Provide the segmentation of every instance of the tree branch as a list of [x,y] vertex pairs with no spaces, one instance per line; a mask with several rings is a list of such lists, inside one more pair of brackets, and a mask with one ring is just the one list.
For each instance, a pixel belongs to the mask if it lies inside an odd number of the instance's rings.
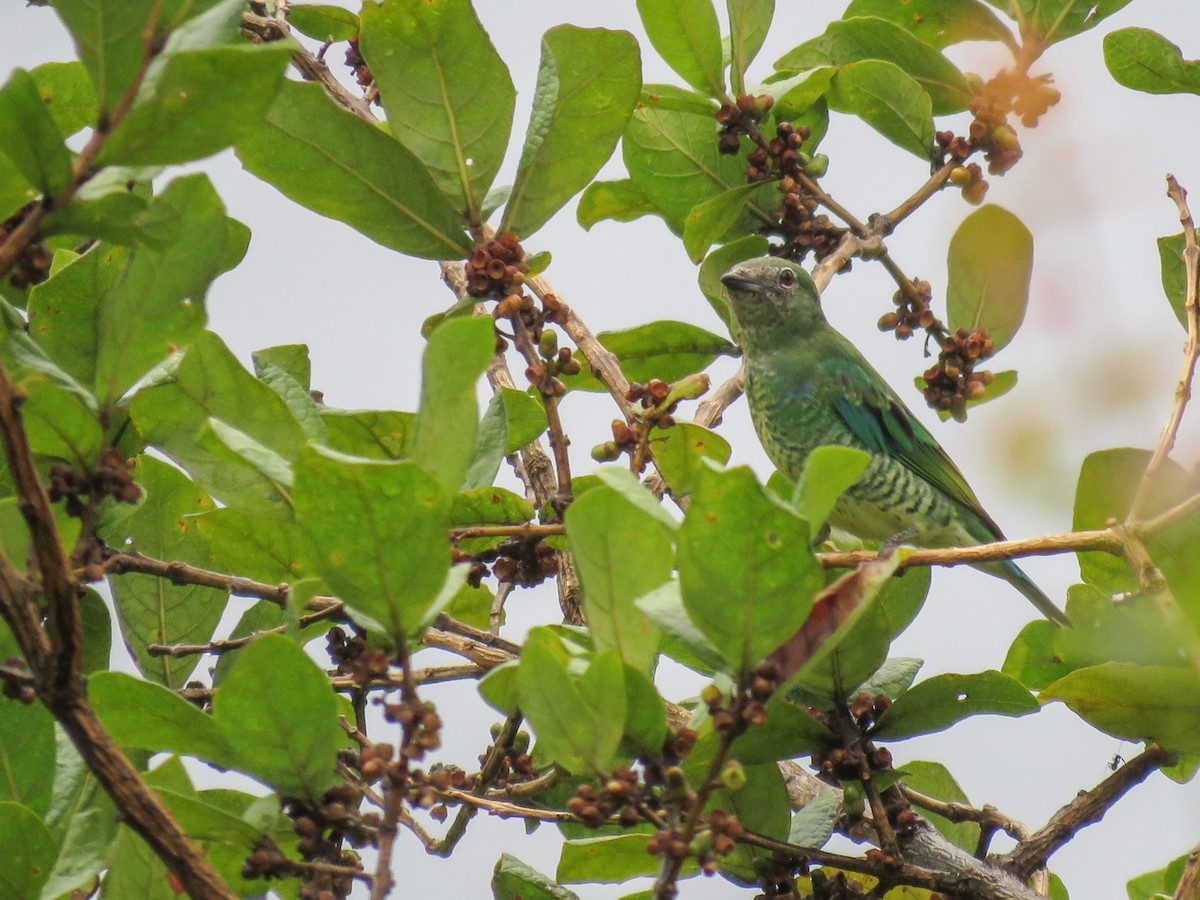
[[1159,768],[1172,764],[1177,758],[1177,754],[1158,745],[1151,745],[1091,790],[1083,792],[1056,813],[1045,825],[1001,859],[1002,866],[1022,877],[1028,877],[1036,870],[1043,867],[1052,854],[1071,839],[1079,830],[1101,819],[1107,810],[1129,790]]

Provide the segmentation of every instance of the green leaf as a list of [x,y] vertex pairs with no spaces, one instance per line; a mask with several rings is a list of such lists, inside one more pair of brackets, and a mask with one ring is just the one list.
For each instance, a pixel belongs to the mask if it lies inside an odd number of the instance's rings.
[[737,672],[747,672],[780,643],[780,637],[794,633],[804,621],[824,580],[822,570],[809,549],[809,531],[805,522],[770,498],[746,467],[721,472],[711,469],[699,473],[689,508],[678,535],[678,563],[683,600],[691,618]]
[[91,77],[100,109],[106,113],[111,112],[136,75],[145,56],[144,33],[156,6],[153,0],[55,0],[54,9],[72,35],[79,56]]
[[140,900],[177,900],[178,896],[174,882],[165,865],[142,839],[129,826],[121,825],[109,857],[103,884],[105,900],[111,897],[136,897]]
[[[1027,624],[1018,634],[1010,646],[1001,670],[1005,674],[1016,679],[1031,690],[1040,690],[1070,671],[1074,667],[1065,664],[1057,657],[1054,647],[1056,633],[1061,629],[1054,623],[1044,620],[1037,620]],[[1071,620],[1074,625],[1076,620],[1072,615]]]
[[[847,17],[830,23],[824,34],[802,44],[776,61],[775,68],[785,70],[804,70],[827,66],[845,67],[865,61],[893,63],[929,94],[933,115],[951,114],[966,109],[970,94],[965,77],[945,56],[898,25],[883,18],[867,17]],[[834,85],[841,79],[840,71]]]
[[710,198],[694,207],[685,220],[683,232],[684,247],[693,262],[698,263],[702,260],[711,246],[726,237],[745,214],[748,204],[754,201],[761,206],[768,206],[779,188],[774,182],[744,184]]
[[1200,714],[1200,677],[1191,666],[1162,667],[1110,662],[1073,671],[1047,687],[1040,695],[1043,700],[1060,700],[1095,728],[1122,739],[1156,742],[1185,753],[1200,753],[1200,734],[1194,726]]
[[216,721],[198,707],[163,686],[116,671],[97,672],[88,679],[88,696],[97,714],[116,742],[123,747],[193,756],[220,764],[231,763],[230,749]]
[[1182,255],[1185,245],[1184,234],[1180,234],[1158,238],[1157,243],[1160,259],[1161,280],[1163,288],[1171,307],[1182,326],[1187,330],[1186,289],[1186,267]]
[[1048,45],[1080,33],[1089,29],[1126,6],[1131,0],[1052,0],[987,0],[991,4],[1017,20],[1027,41],[1036,40]]
[[0,154],[7,156],[28,182],[48,197],[58,194],[70,183],[72,176],[71,154],[63,143],[63,136],[44,102],[30,73],[17,68],[0,92]]
[[1175,893],[1182,874],[1185,870],[1188,862],[1188,854],[1176,859],[1169,865],[1161,869],[1138,876],[1128,882],[1127,889],[1129,900],[1160,900],[1172,897]]
[[255,371],[261,381],[268,386],[281,398],[300,426],[309,440],[319,443],[326,443],[327,433],[321,413],[321,406],[316,402],[308,389],[283,368],[254,355]]
[[909,657],[893,657],[884,662],[870,677],[849,694],[866,693],[872,697],[883,694],[893,701],[911,687],[917,673],[923,665],[923,660]]
[[1031,233],[1015,215],[996,205],[985,205],[969,215],[957,229],[949,244],[947,297],[948,323],[950,330],[987,328],[997,351],[1006,345],[1015,334],[1023,320],[1028,301],[1033,259],[1033,239]]
[[627,222],[655,212],[655,207],[630,178],[617,181],[594,181],[585,188],[577,205],[576,216],[579,225],[588,230],[599,221],[609,219],[620,222]]
[[667,735],[667,712],[665,704],[650,675],[626,664],[624,670],[626,720],[624,725],[625,741],[633,750],[632,755],[644,757],[661,751]]
[[[1051,656],[1059,665],[1047,668],[1047,675],[1054,674],[1050,681],[1063,677],[1072,670],[1108,662],[1124,662],[1145,665],[1173,666],[1188,658],[1188,630],[1172,623],[1153,602],[1135,601],[1114,605],[1112,596],[1090,585],[1074,585],[1069,589],[1067,606],[1073,627],[1054,637]],[[1195,536],[1185,544],[1189,549],[1195,546]]]
[[924,159],[930,158],[933,151],[934,131],[931,100],[927,92],[901,68],[889,62],[868,59],[841,67],[832,81],[828,99],[829,109],[856,115],[890,141]]
[[290,376],[305,391],[311,390],[311,364],[307,345],[300,344],[274,346],[254,351],[252,357],[256,374],[262,379],[267,365],[276,367]]
[[[546,629],[534,629],[524,647],[517,675],[519,705],[536,732],[538,753],[541,758],[553,761],[572,772],[584,772],[597,768],[597,762],[610,762],[623,731],[625,714],[623,684],[618,695],[617,686],[610,680],[607,685],[598,682],[598,676],[621,678],[623,674],[616,653],[609,652],[602,657],[612,662],[601,663],[599,657],[593,666],[601,666],[587,687],[569,675],[564,661],[536,633]],[[598,699],[604,708],[603,712],[594,705]],[[619,722],[614,715],[618,706],[620,711]]]
[[243,252],[248,234],[238,234],[206,175],[198,174],[177,178],[155,202],[168,204],[180,212],[179,226],[169,243],[157,250],[141,250],[132,254],[128,266],[96,311],[96,384],[97,392],[108,405],[114,402],[153,365],[201,332],[205,317],[203,300],[211,281],[230,266],[230,256]]
[[297,520],[318,549],[312,562],[333,591],[344,600],[353,615],[386,634],[412,635],[440,592],[452,562],[447,536],[448,506],[436,481],[412,462],[362,461],[311,448],[302,452],[296,464],[295,497]]
[[935,676],[914,686],[894,701],[877,721],[872,733],[880,738],[894,740],[940,731],[968,716],[984,714],[1019,716],[1038,711],[1038,703],[1024,686],[1012,678],[995,670],[971,675],[948,674]]
[[[631,180],[675,234],[682,234],[686,218],[696,204],[745,183],[744,161],[740,156],[719,154],[717,146],[716,127],[713,117],[670,109],[644,106],[634,111],[622,141],[623,158]],[[753,217],[762,224],[773,220],[772,211],[755,208]]]
[[360,32],[359,16],[349,10],[337,6],[322,4],[298,4],[288,4],[288,23],[295,30],[315,40],[321,41],[330,40],[337,42],[354,39]]
[[[172,378],[138,391],[130,408],[133,420],[146,440],[166,452],[220,500],[250,511],[285,517],[287,511],[280,507],[292,480],[285,461],[294,459],[307,442],[307,435],[278,394],[245,370],[216,334],[204,331],[189,347]],[[225,423],[238,423],[237,429]]]
[[770,246],[765,237],[758,235],[749,235],[730,242],[711,251],[700,266],[698,274],[699,286],[712,307],[728,328],[730,324],[730,313],[720,279],[730,268],[740,262],[765,255]]
[[683,422],[666,429],[659,429],[653,432],[651,440],[655,459],[674,497],[683,497],[691,493],[698,474],[705,464],[704,460],[712,460],[721,465],[727,463],[731,454],[731,448],[728,442],[719,434],[689,422]]
[[58,851],[56,841],[34,811],[16,802],[0,801],[0,856],[5,860],[3,879],[0,883],[6,898],[36,898],[53,867]]
[[896,561],[892,558],[858,570],[852,576],[850,599],[858,604],[831,637],[826,638],[796,677],[797,684],[809,694],[811,703],[823,705],[845,695],[848,686],[864,683],[880,671],[886,660],[891,643],[911,622],[921,608],[928,593],[931,579],[928,568],[905,569],[897,575],[886,576]]
[[870,16],[886,19],[901,27],[922,41],[937,49],[964,41],[987,40],[999,41],[1015,51],[1017,46],[1011,31],[1001,21],[981,0],[908,0],[900,4],[892,0],[852,0],[843,14],[843,19]]
[[[26,705],[7,698],[5,703],[0,703],[0,773],[0,801],[11,801],[21,804],[41,818],[49,810],[55,772],[55,733],[53,716],[39,703]],[[0,639],[0,646],[4,646],[6,659],[15,649],[15,641],[10,644]]]
[[297,581],[311,574],[306,560],[312,553],[298,527],[275,520],[266,528],[262,519],[225,506],[192,518],[191,524],[210,550],[212,558],[207,567],[251,578],[269,584]]
[[235,147],[243,166],[292,199],[318,213],[346,223],[378,243],[407,254],[432,259],[463,258],[472,248],[459,218],[418,159],[388,135],[337,107],[317,84],[284,81],[261,129]]
[[322,407],[320,413],[326,428],[326,445],[335,450],[350,455],[375,459],[394,460],[407,457],[411,451],[413,425],[416,417],[413,413],[394,411],[372,410],[347,410]]
[[283,635],[265,635],[241,650],[231,672],[213,700],[213,713],[237,767],[270,785],[284,795],[315,800],[341,779],[336,772],[336,755],[343,742],[343,733],[337,723],[338,703],[326,676],[298,645]]
[[794,504],[800,515],[808,521],[810,529],[815,533],[820,531],[842,494],[859,479],[871,461],[870,453],[853,448],[836,446],[822,446],[813,450],[809,455],[800,480],[796,487]]
[[705,93],[670,84],[643,84],[639,102],[640,107],[686,112],[706,118],[714,118],[719,109],[719,104]]
[[153,250],[165,247],[179,226],[181,212],[171,204],[154,200],[148,193],[148,184],[130,182],[129,174],[138,170],[121,167],[108,167],[84,185],[69,204],[54,211],[47,216],[42,227],[42,234],[83,235],[128,246],[143,246]]
[[[747,830],[780,840],[787,840],[791,816],[787,791],[778,764],[772,763],[744,766],[745,784],[737,790],[722,788],[714,792],[712,807],[722,809],[736,816]],[[735,850],[721,859],[721,871],[742,882],[753,881],[757,873],[771,858],[771,852],[740,843]]]
[[[733,344],[727,339],[685,322],[663,320],[620,331],[602,332],[596,336],[604,346],[618,357],[623,372],[630,381],[645,383],[655,377],[669,383],[707,368],[718,356],[732,353]],[[592,374],[588,365],[581,375],[565,379],[571,389],[601,391],[606,390]]]
[[[1075,495],[1073,530],[1105,529],[1109,519],[1123,520],[1127,514],[1151,455],[1149,451],[1129,448],[1115,448],[1090,454],[1082,465]],[[1106,594],[1138,591],[1141,585],[1121,557],[1098,551],[1077,553],[1083,579]],[[1168,458],[1161,468],[1142,512],[1144,517],[1153,517],[1196,493],[1187,474],[1178,464]],[[1160,566],[1176,570],[1167,574],[1169,584],[1175,575],[1183,576],[1185,560],[1178,558],[1180,552],[1187,553],[1169,533],[1159,535],[1151,544],[1151,553]],[[1190,531],[1193,521],[1181,523],[1184,532]],[[1187,602],[1187,591],[1175,599]]]
[[489,486],[496,476],[501,460],[537,439],[548,428],[545,405],[529,392],[503,387],[495,392],[479,425],[474,456],[465,481],[470,486]]
[[[597,650],[616,649],[623,661],[643,672],[651,672],[659,641],[659,630],[635,604],[635,600],[670,579],[673,566],[672,531],[655,517],[631,503],[617,491],[607,486],[587,492],[570,505],[566,515],[567,529],[583,589],[584,612]],[[631,545],[639,548],[636,560],[631,560],[628,552]]]
[[76,394],[54,384],[41,375],[22,379],[21,386],[27,397],[23,407],[25,426],[30,446],[36,454],[65,460],[79,468],[87,470],[94,466],[103,443],[103,433],[94,413]]
[[723,78],[723,59],[720,28],[712,0],[638,0],[637,9],[652,45],[667,64],[696,90],[715,98],[726,97]]
[[163,165],[201,160],[256,132],[272,103],[293,49],[290,42],[240,43],[230,46],[213,46],[216,37],[222,45],[236,37],[242,6],[240,0],[226,0],[173,33],[163,52],[150,64],[132,109],[114,128],[98,157],[98,165]]
[[604,773],[611,771],[625,728],[627,717],[627,695],[624,682],[626,667],[622,662],[617,649],[599,651],[577,683],[586,709],[590,708],[592,732],[590,746],[581,753],[594,771]]
[[640,55],[635,38],[626,32],[561,25],[546,31],[542,43],[542,55],[530,124],[511,194],[499,230],[513,232],[524,238],[536,231],[574,195],[586,186],[609,158],[628,121],[641,87]]
[[416,0],[388,0],[363,5],[360,49],[378,86],[392,135],[426,166],[438,187],[455,208],[476,222],[481,221],[480,208],[501,164],[508,143],[515,101],[515,91],[508,70],[483,28],[469,0],[446,0],[433,4]]
[[[632,833],[568,840],[563,843],[555,876],[558,881],[568,883],[619,883],[635,877],[654,875],[661,869],[661,860],[647,852],[648,835],[644,833]],[[697,866],[692,858],[690,869],[695,870]]]
[[34,68],[30,73],[41,97],[63,136],[71,136],[86,126],[94,125],[97,120],[97,106],[95,92],[84,66],[80,61],[45,63]]
[[840,812],[840,801],[836,792],[832,790],[822,790],[792,817],[789,831],[788,842],[803,847],[814,849],[821,849],[832,835],[833,830]]
[[[123,637],[143,673],[155,682],[171,687],[182,687],[197,663],[196,658],[151,657],[146,650],[148,644],[201,643],[208,641],[221,617],[227,599],[225,592],[197,585],[175,584],[168,580],[136,572],[110,577]],[[190,526],[189,516],[212,509],[211,499],[175,467],[149,456],[140,456],[132,474],[145,493],[143,501],[126,519],[102,519],[100,534],[108,546],[133,550],[157,559],[207,561],[208,550],[201,537]]]
[[724,667],[724,659],[721,653],[692,621],[683,603],[678,581],[671,581],[636,599],[635,604],[642,611],[662,630],[661,649],[665,655],[702,674],[710,675]]
[[[971,805],[968,797],[946,767],[939,762],[911,761],[896,767],[904,771],[903,780],[906,785],[923,794],[945,802]],[[923,809],[921,814],[948,840],[967,852],[974,853],[979,845],[980,827],[976,822],[954,822],[934,812]]]
[[833,733],[806,709],[800,707],[776,693],[767,704],[768,718],[764,724],[752,726],[735,740],[729,755],[745,764],[758,764],[790,759],[832,746],[837,740]]
[[727,0],[726,4],[730,26],[731,79],[736,93],[743,93],[744,78],[749,66],[761,48],[771,24],[775,8],[775,0]]
[[578,895],[558,885],[545,876],[537,872],[514,856],[504,853],[496,864],[491,883],[494,900],[580,900]]
[[[17,212],[23,207],[34,201],[39,193],[27,180],[7,157],[0,152],[0,212],[6,219]],[[6,288],[9,283],[5,282]]]
[[476,383],[495,352],[494,324],[488,316],[446,320],[430,336],[423,359],[421,403],[414,425],[412,458],[435,478],[446,496],[451,496],[462,487],[472,460],[478,423]]

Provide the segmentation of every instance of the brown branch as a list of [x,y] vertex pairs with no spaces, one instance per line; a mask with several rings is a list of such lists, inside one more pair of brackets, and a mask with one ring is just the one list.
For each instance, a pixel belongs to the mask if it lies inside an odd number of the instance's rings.
[[1079,830],[1101,819],[1108,809],[1130,789],[1161,767],[1171,765],[1177,758],[1177,754],[1158,745],[1151,745],[1091,790],[1083,792],[1052,816],[1048,823],[1020,844],[1001,860],[1005,868],[1025,878],[1044,866],[1051,855],[1070,840]]
[[103,566],[105,573],[117,575],[132,572],[164,578],[178,585],[195,585],[211,587],[236,595],[268,600],[280,605],[285,605],[290,588],[286,582],[272,585],[246,578],[198,568],[179,561],[165,561],[145,556],[136,552],[108,551]]
[[[1124,548],[1121,539],[1113,529],[1061,533],[1020,540],[1001,541],[969,547],[941,548],[916,548],[902,552],[899,565],[901,569],[916,566],[942,566],[973,565],[984,562],[1085,551],[1103,551],[1116,555],[1124,555]],[[850,568],[879,558],[877,551],[865,550],[817,553],[817,557],[825,567]]]
[[890,234],[895,227],[944,187],[952,171],[963,164],[963,160],[951,159],[945,163],[916,191],[891,211],[872,218],[871,223],[873,229],[883,234]]
[[1182,369],[1176,388],[1173,406],[1154,453],[1142,477],[1127,517],[1128,522],[1137,522],[1149,498],[1149,492],[1157,474],[1173,447],[1188,402],[1191,396],[1191,387],[1200,350],[1200,308],[1198,304],[1198,291],[1200,287],[1200,254],[1193,219],[1186,201],[1187,193],[1172,175],[1167,175],[1167,195],[1176,203],[1185,239],[1183,254],[1186,276],[1185,313],[1187,333]]
[[[287,626],[281,625],[274,628],[257,631],[243,637],[215,640],[201,644],[191,644],[183,643],[170,645],[160,644],[147,644],[147,652],[154,657],[168,656],[176,659],[192,655],[212,654],[217,655],[243,648],[264,635],[285,633]],[[342,601],[334,601],[318,611],[299,618],[298,625],[303,629],[316,622],[339,614],[344,608]]]
[[517,525],[477,526],[450,529],[450,535],[453,540],[487,537],[506,537],[518,539],[538,538],[565,534],[565,525],[555,522],[542,524],[528,523]]
[[[539,383],[534,385],[541,397],[548,424],[547,430],[556,468],[557,489],[550,501],[560,513],[571,496],[571,471],[568,452],[569,440],[565,433],[559,413],[556,398],[549,388],[552,378],[547,371]],[[546,362],[542,359],[519,313],[511,318],[516,346],[528,365],[527,372],[534,369],[545,371]]]
[[[494,741],[490,751],[470,791],[470,795],[477,798],[485,796],[489,788],[501,772],[505,757],[511,750],[523,718],[518,711],[508,717]],[[432,847],[428,848],[430,852],[443,857],[448,857],[462,838],[471,819],[475,816],[478,807],[469,803],[464,803],[443,838]]]
[[975,856],[982,858],[986,853],[986,841],[992,832],[999,829],[1018,841],[1026,840],[1030,835],[1029,828],[1018,821],[1006,815],[993,806],[986,805],[981,808],[975,808],[963,803],[943,801],[915,790],[904,783],[899,783],[898,788],[905,798],[915,805],[955,823],[974,822],[981,826],[981,845]]
[[1173,900],[1195,900],[1196,897],[1200,897],[1200,844],[1190,852],[1187,863],[1173,896]]
[[[379,119],[370,111],[370,104],[367,100],[352,93],[339,82],[330,71],[324,60],[302,49],[296,49],[292,55],[292,62],[305,80],[320,83],[335,102],[367,123],[375,125]],[[241,33],[263,42],[272,42],[292,36],[292,30],[285,21],[272,17],[257,15],[251,12],[244,12],[242,18]]]

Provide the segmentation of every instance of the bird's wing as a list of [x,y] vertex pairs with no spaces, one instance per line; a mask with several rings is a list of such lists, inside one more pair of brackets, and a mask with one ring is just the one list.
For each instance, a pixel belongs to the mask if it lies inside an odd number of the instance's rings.
[[893,457],[920,475],[931,484],[977,516],[999,538],[1003,537],[1000,529],[984,510],[960,471],[936,440],[865,360],[830,357],[820,363],[838,388],[832,399],[833,407],[854,435],[873,451]]

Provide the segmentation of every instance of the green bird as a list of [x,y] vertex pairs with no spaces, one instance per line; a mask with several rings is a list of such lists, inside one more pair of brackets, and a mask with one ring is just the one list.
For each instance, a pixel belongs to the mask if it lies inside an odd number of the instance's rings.
[[[796,483],[812,450],[827,444],[863,449],[873,457],[860,479],[843,494],[830,516],[830,524],[863,539],[881,541],[915,533],[910,542],[921,547],[971,546],[1005,539],[1000,529],[987,513],[949,456],[857,349],[825,320],[813,280],[800,265],[780,258],[764,257],[737,264],[722,277],[737,322],[744,359],[746,393],[756,431],[770,459],[785,476]],[[1048,620],[1069,627],[1069,620],[1014,562],[980,563],[977,568],[1013,584]]]

